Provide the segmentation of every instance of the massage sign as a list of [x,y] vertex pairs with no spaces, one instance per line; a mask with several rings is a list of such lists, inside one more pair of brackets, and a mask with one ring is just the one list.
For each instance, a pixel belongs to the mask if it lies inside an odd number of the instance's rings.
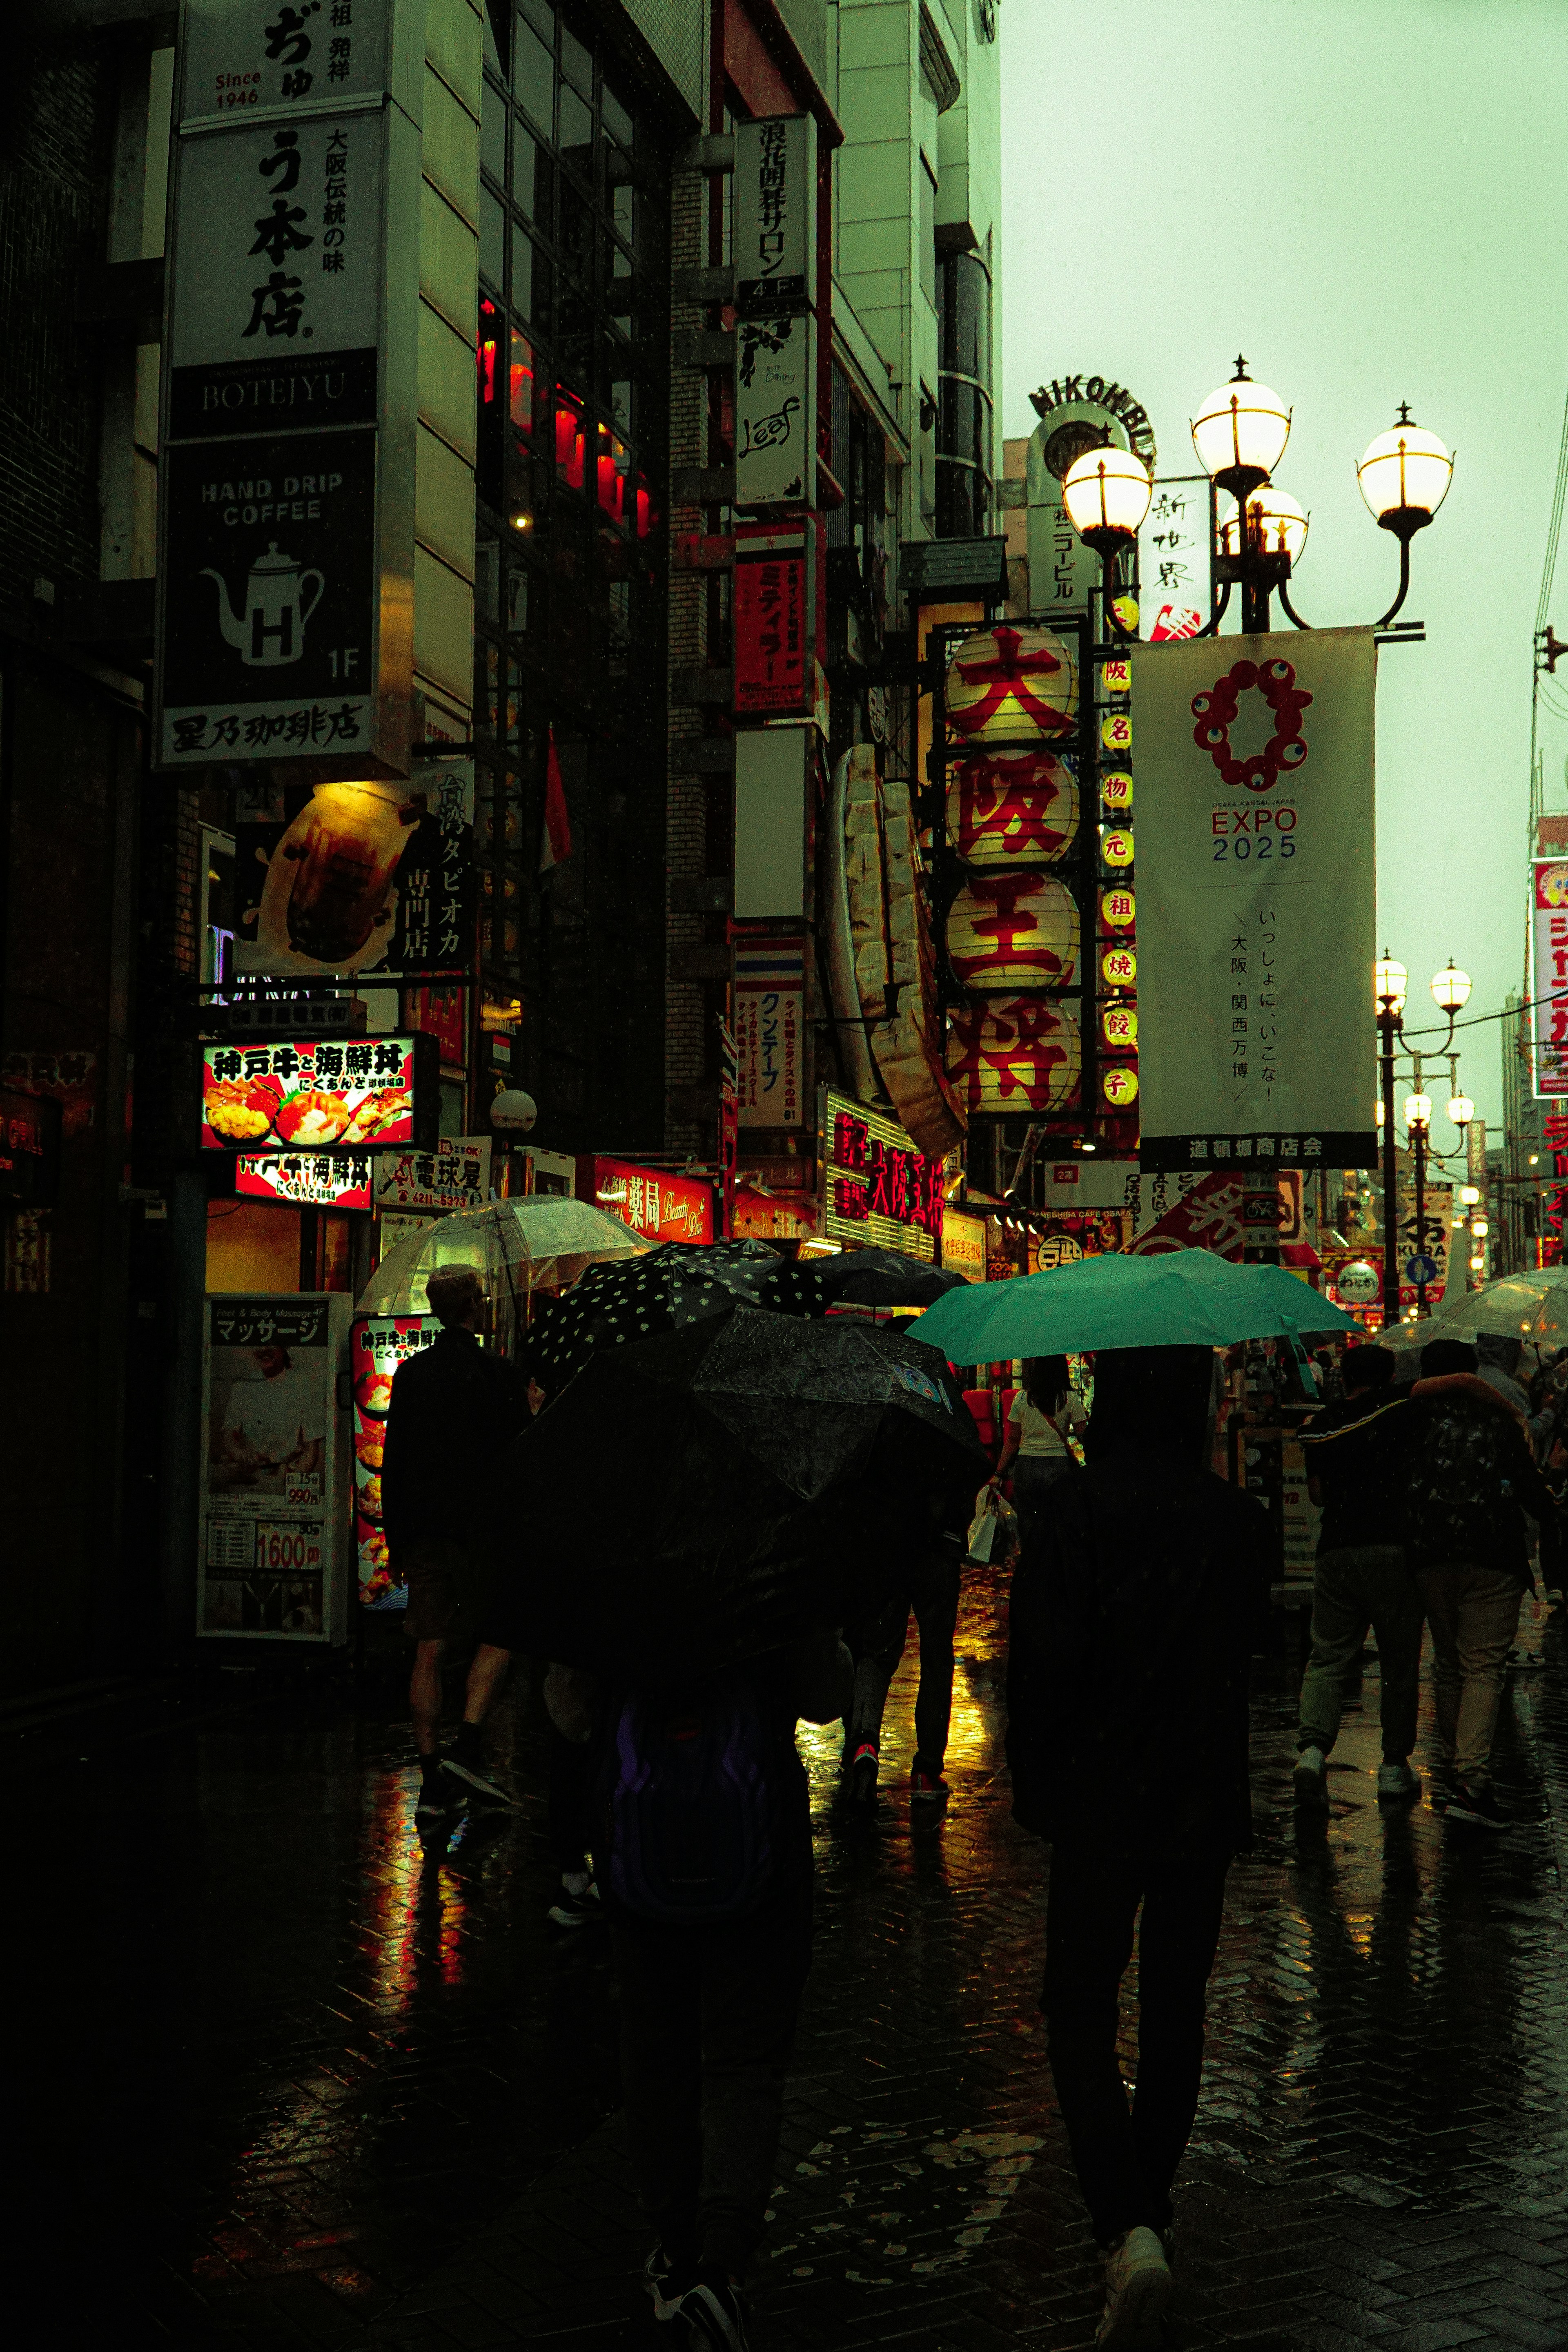
[[1140,1158],[1145,1168],[1193,1170],[1375,1165],[1375,1137],[1367,1115],[1376,1042],[1368,977],[1375,952],[1373,753],[1375,651],[1371,630],[1349,628],[1140,646],[1133,652],[1132,718],[1138,745],[1140,898],[1136,950],[1142,1119]]

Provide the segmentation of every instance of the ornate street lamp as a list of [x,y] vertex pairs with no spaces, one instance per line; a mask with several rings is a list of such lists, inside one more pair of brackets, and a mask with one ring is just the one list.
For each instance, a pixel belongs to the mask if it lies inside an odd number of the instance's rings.
[[1417,1316],[1425,1315],[1427,1285],[1423,1269],[1426,1254],[1425,1214],[1425,1189],[1427,1155],[1432,1111],[1431,1100],[1421,1088],[1421,1056],[1414,1056],[1416,1088],[1406,1100],[1403,1114],[1413,1160],[1415,1211],[1415,1276]]
[[1086,450],[1066,472],[1061,483],[1063,503],[1075,531],[1101,557],[1103,601],[1107,632],[1135,640],[1136,631],[1124,628],[1114,610],[1116,561],[1123,551],[1134,547],[1153,497],[1153,484],[1146,467],[1133,451],[1108,446]]
[[1399,592],[1379,626],[1387,626],[1402,606],[1409,586],[1409,544],[1416,532],[1431,522],[1448,492],[1455,460],[1436,435],[1416,425],[1410,419],[1408,403],[1402,403],[1395,426],[1373,439],[1356,470],[1365,505],[1380,525],[1399,538],[1401,551]]
[[1383,1328],[1398,1320],[1399,1271],[1396,1148],[1395,1119],[1395,1055],[1407,990],[1408,970],[1385,950],[1374,968],[1374,991],[1380,1040],[1380,1068],[1382,1104],[1384,1220]]

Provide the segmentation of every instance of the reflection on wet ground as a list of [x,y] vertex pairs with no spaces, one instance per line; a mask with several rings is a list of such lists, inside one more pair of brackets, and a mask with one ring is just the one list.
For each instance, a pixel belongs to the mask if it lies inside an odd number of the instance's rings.
[[[411,1829],[416,1783],[394,1691],[270,1695],[150,1738],[103,1736],[84,1764],[57,1742],[17,1761],[13,1790],[31,1826],[22,1889],[25,1997],[13,2011],[26,2178],[16,2201],[22,2244],[57,2315],[98,2313],[131,2341],[341,2345],[630,2344],[642,2241],[627,2190],[616,2104],[613,2001],[600,1931],[552,1928],[538,1694],[520,1681],[497,1728],[517,1810],[469,1816],[428,1852]],[[1180,2197],[1181,2347],[1568,2345],[1568,2002],[1561,1855],[1568,1818],[1568,1681],[1559,1633],[1528,1623],[1504,1731],[1502,1785],[1520,1823],[1506,1840],[1375,1801],[1376,1665],[1334,1755],[1328,1823],[1300,1829],[1290,1812],[1293,1675],[1287,1657],[1260,1663],[1254,1742],[1259,1851],[1236,1867],[1214,1987],[1206,2093]],[[896,2341],[943,2352],[1010,2343],[1064,2348],[1092,2341],[1099,2284],[1043,2062],[1037,2002],[1047,1855],[1011,1824],[1001,1751],[1004,1596],[984,1570],[965,1596],[945,1812],[925,1824],[909,1808],[915,1634],[891,1697],[882,1801],[869,1821],[833,1811],[838,1730],[802,1731],[816,1804],[820,1926],[758,2311],[757,2350]]]

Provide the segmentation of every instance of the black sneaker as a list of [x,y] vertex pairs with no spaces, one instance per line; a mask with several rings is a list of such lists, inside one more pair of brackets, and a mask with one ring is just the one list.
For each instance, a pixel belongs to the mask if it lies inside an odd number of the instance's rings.
[[489,1801],[514,1808],[517,1801],[500,1783],[480,1759],[476,1748],[463,1743],[442,1759],[441,1769],[468,1789]]
[[852,1806],[870,1807],[875,1801],[879,1766],[877,1747],[867,1741],[858,1746],[844,1775],[842,1791],[845,1802]]
[[434,1829],[446,1825],[455,1808],[455,1799],[442,1783],[439,1767],[434,1765],[431,1769],[422,1771],[422,1785],[414,1816],[415,1822],[421,1829]]
[[555,1925],[569,1929],[576,1928],[603,1916],[597,1886],[591,1879],[584,1891],[575,1893],[563,1883],[547,1915]]
[[700,2273],[697,2282],[684,2294],[678,2306],[680,2315],[688,2324],[691,2352],[749,2352],[748,2313],[745,2296],[720,2273],[712,2271]]
[[654,2319],[665,2322],[678,2315],[683,2296],[696,2284],[697,2273],[695,2258],[673,2256],[661,2242],[650,2252],[643,2267],[643,2284],[652,2299]]
[[1490,1787],[1474,1788],[1460,1780],[1455,1782],[1446,1809],[1448,1820],[1476,1824],[1496,1832],[1505,1832],[1512,1826],[1511,1818],[1500,1805]]
[[1433,1811],[1441,1813],[1446,1812],[1458,1786],[1457,1779],[1452,1767],[1445,1763],[1439,1763],[1432,1768],[1430,1775],[1430,1804]]

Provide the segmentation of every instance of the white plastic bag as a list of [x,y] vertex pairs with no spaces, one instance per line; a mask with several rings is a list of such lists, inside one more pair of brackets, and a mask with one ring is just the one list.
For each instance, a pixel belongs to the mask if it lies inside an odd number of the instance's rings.
[[992,1560],[994,1546],[999,1558],[1002,1546],[1001,1541],[1000,1499],[995,1489],[988,1486],[977,1496],[976,1513],[967,1533],[967,1556],[970,1560],[988,1565]]

